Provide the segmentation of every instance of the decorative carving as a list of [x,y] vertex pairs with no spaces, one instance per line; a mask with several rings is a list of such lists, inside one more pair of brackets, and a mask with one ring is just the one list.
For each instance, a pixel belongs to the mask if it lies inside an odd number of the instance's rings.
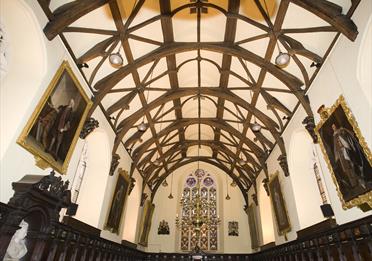
[[148,198],[148,194],[146,193],[142,193],[141,198],[141,204],[140,205],[141,207],[145,205],[144,204],[147,198]]
[[302,122],[302,124],[304,124],[306,129],[312,138],[313,139],[313,143],[318,143],[318,137],[315,132],[315,127],[316,127],[314,119],[315,118],[311,116],[307,116]]
[[136,181],[132,176],[130,179],[130,184],[128,193],[128,197],[130,195],[134,187],[135,187]]
[[279,161],[279,165],[280,165],[284,173],[285,177],[287,177],[291,174],[289,174],[289,170],[288,166],[287,159],[286,155],[283,154],[279,156],[277,160]]
[[6,75],[8,71],[8,43],[7,38],[5,32],[3,28],[4,28],[2,24],[0,24],[0,77],[1,81]]
[[115,171],[119,164],[120,157],[119,155],[115,153],[115,154],[112,155],[112,159],[111,164],[109,175],[112,176],[114,175]]
[[87,120],[86,120],[80,134],[80,138],[83,139],[85,139],[94,129],[99,127],[99,122],[95,119],[92,117],[91,117]]
[[6,254],[4,259],[5,261],[9,260],[18,260],[25,256],[28,250],[25,242],[25,238],[27,235],[29,224],[23,220],[22,220],[19,226],[21,227],[14,233],[14,234],[7,249]]
[[56,177],[55,175],[55,171],[53,169],[50,174],[50,175],[46,176],[41,179],[39,183],[36,183],[34,186],[45,193],[45,192],[50,194],[50,195],[54,197],[60,198],[62,199],[64,195],[69,192],[68,191],[69,181],[65,181],[65,183],[62,179],[61,176]]
[[270,179],[266,178],[262,180],[263,186],[266,192],[267,196],[270,196],[268,185],[269,180]]
[[164,220],[162,220],[159,224],[158,231],[158,235],[169,235],[170,233],[170,231],[169,227],[168,222],[167,222]]
[[252,198],[254,202],[256,205],[257,207],[258,205],[258,201],[257,194],[252,194]]

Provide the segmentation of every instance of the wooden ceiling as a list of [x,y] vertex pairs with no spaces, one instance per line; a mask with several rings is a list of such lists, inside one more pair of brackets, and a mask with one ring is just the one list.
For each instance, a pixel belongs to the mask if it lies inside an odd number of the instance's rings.
[[[49,20],[44,30],[46,37],[51,40],[59,34],[71,53],[94,94],[94,105],[91,114],[98,106],[103,110],[116,134],[113,155],[122,143],[132,156],[134,164],[131,172],[137,167],[154,194],[163,180],[177,168],[196,161],[202,161],[220,168],[236,182],[247,200],[246,193],[262,170],[268,175],[265,162],[274,146],[278,145],[284,159],[286,151],[281,135],[298,106],[302,106],[308,115],[313,116],[306,92],[339,35],[343,34],[353,42],[359,32],[350,17],[360,0],[336,0],[332,1],[316,0],[252,0],[248,1],[164,0],[80,0],[76,1],[50,0],[38,0]],[[291,64],[283,69],[273,64],[279,48],[291,54]],[[108,58],[110,54],[119,51],[124,58],[124,65],[116,69],[110,65]],[[263,127],[257,134],[250,129],[256,120]],[[138,131],[137,126],[143,121],[149,125],[146,131]],[[157,158],[162,164],[154,164]],[[247,164],[240,164],[242,158]]]

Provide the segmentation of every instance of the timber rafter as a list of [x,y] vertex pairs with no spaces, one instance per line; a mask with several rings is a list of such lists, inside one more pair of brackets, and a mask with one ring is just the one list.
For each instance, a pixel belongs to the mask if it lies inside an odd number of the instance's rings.
[[[173,8],[171,0],[159,0],[159,10],[151,17],[136,21],[146,4],[146,0],[137,0],[129,13],[124,15],[120,5],[125,1],[111,0],[76,0],[62,5],[52,11],[50,7],[50,1],[38,0],[49,20],[44,29],[46,37],[51,40],[60,34],[98,35],[100,40],[93,43],[76,57],[77,65],[87,64],[93,67],[90,74],[85,75],[94,94],[94,104],[90,116],[98,106],[102,108],[116,134],[113,155],[122,143],[133,158],[132,174],[136,166],[153,192],[152,199],[163,180],[176,169],[196,161],[202,161],[219,168],[237,183],[247,203],[247,191],[251,185],[255,186],[255,179],[262,170],[268,175],[265,161],[276,144],[283,155],[287,155],[281,135],[299,104],[308,115],[312,116],[309,99],[305,94],[319,69],[313,72],[306,68],[304,60],[321,65],[329,52],[322,56],[295,36],[303,34],[332,33],[342,34],[354,42],[359,31],[350,17],[360,0],[353,0],[349,12],[344,12],[340,6],[325,0],[281,0],[274,20],[267,15],[265,7],[260,0],[253,1],[263,17],[263,22],[259,22],[241,13],[241,6],[245,1],[229,0],[226,9],[213,3],[198,0]],[[223,29],[223,41],[203,41],[202,29],[203,21],[202,8],[215,11],[226,19]],[[292,4],[304,9],[328,23],[317,26],[284,28],[284,22]],[[190,8],[195,9],[196,33],[195,41],[176,41],[175,19]],[[104,8],[111,13],[114,27],[104,29],[98,26],[83,27],[76,24],[84,16]],[[299,73],[279,68],[273,64],[277,42],[290,54]],[[120,44],[127,62],[121,67],[108,73],[101,73],[110,55]],[[203,86],[202,63],[208,63],[218,71],[217,86]],[[193,86],[181,86],[181,69],[195,63],[197,83]],[[186,151],[193,146],[205,146],[211,148],[212,156],[190,157]],[[267,39],[267,46],[264,54],[254,53],[244,45]],[[237,40],[239,23],[255,28],[260,32]],[[160,24],[161,40],[141,34],[141,29]],[[136,46],[130,44],[131,40],[153,46],[151,50],[135,56]],[[194,98],[197,102],[197,117],[188,117],[185,108]],[[205,101],[214,106],[215,117],[202,117]],[[257,119],[263,127],[261,132],[252,134],[251,130],[253,119]],[[214,132],[209,140],[201,137],[201,129],[205,125]],[[282,95],[294,96],[298,102],[295,107],[288,106]],[[148,126],[146,133],[135,130],[141,119],[145,119]],[[267,86],[265,80],[273,76],[283,87]],[[186,132],[197,125],[198,139],[187,137]],[[129,76],[134,80],[131,86],[119,86],[121,81]],[[205,52],[221,55],[221,62],[204,56]],[[179,63],[178,56],[194,51],[193,56]],[[244,73],[234,71],[233,59],[239,61]],[[233,78],[240,80],[245,86],[235,86],[229,82]],[[239,91],[251,91],[251,99],[238,95]],[[120,97],[108,104],[103,101],[113,94]],[[154,72],[161,63],[165,64],[161,73],[153,77]],[[159,167],[152,164],[155,155],[163,162]],[[156,84],[165,77],[170,87]],[[259,68],[258,73],[253,75],[249,63]],[[238,164],[242,155],[247,162],[243,167]],[[260,99],[265,103],[267,108],[259,107]],[[149,101],[148,95],[159,93]],[[165,125],[164,129],[157,129],[156,125]],[[135,101],[137,105],[136,110],[131,110]]]

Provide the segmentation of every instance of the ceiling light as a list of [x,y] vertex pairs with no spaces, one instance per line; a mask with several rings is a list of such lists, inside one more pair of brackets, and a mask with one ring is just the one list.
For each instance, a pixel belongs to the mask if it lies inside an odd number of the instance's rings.
[[228,193],[227,196],[225,198],[226,200],[230,200],[231,198]]
[[255,121],[252,125],[251,129],[252,129],[253,132],[259,132],[261,129],[261,125],[259,124]]
[[159,166],[161,162],[160,161],[158,157],[153,163],[155,166]]
[[290,61],[290,55],[287,53],[282,52],[280,51],[278,55],[275,59],[275,63],[278,67],[283,68],[287,67]]
[[145,132],[146,131],[148,126],[147,125],[146,123],[142,121],[137,127],[138,130],[142,132]]
[[167,180],[166,182],[166,178],[162,183],[162,186],[167,187],[168,185]]
[[169,199],[173,199],[174,198],[171,192],[168,197]]
[[111,65],[115,67],[122,66],[123,64],[123,58],[119,52],[115,53],[111,53],[109,56],[109,61]]
[[240,158],[238,162],[240,166],[241,165],[242,166],[247,164],[247,163],[244,159]]

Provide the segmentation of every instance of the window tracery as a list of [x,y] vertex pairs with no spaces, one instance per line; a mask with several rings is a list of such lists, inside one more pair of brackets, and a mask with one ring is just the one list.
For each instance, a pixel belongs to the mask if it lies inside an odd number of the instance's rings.
[[[203,169],[199,169],[187,177],[184,184],[182,194],[182,199],[184,202],[181,207],[181,218],[190,218],[197,215],[197,210],[194,204],[190,204],[193,200],[194,202],[199,195],[200,197],[202,206],[208,206],[201,209],[201,216],[210,220],[218,220],[217,201],[217,188],[215,180],[207,173]],[[181,235],[180,247],[182,251],[191,251],[197,246],[202,250],[216,251],[218,248],[218,231],[217,224],[202,225],[200,229],[199,243],[197,237],[197,236],[192,225],[182,224],[180,229]]]

